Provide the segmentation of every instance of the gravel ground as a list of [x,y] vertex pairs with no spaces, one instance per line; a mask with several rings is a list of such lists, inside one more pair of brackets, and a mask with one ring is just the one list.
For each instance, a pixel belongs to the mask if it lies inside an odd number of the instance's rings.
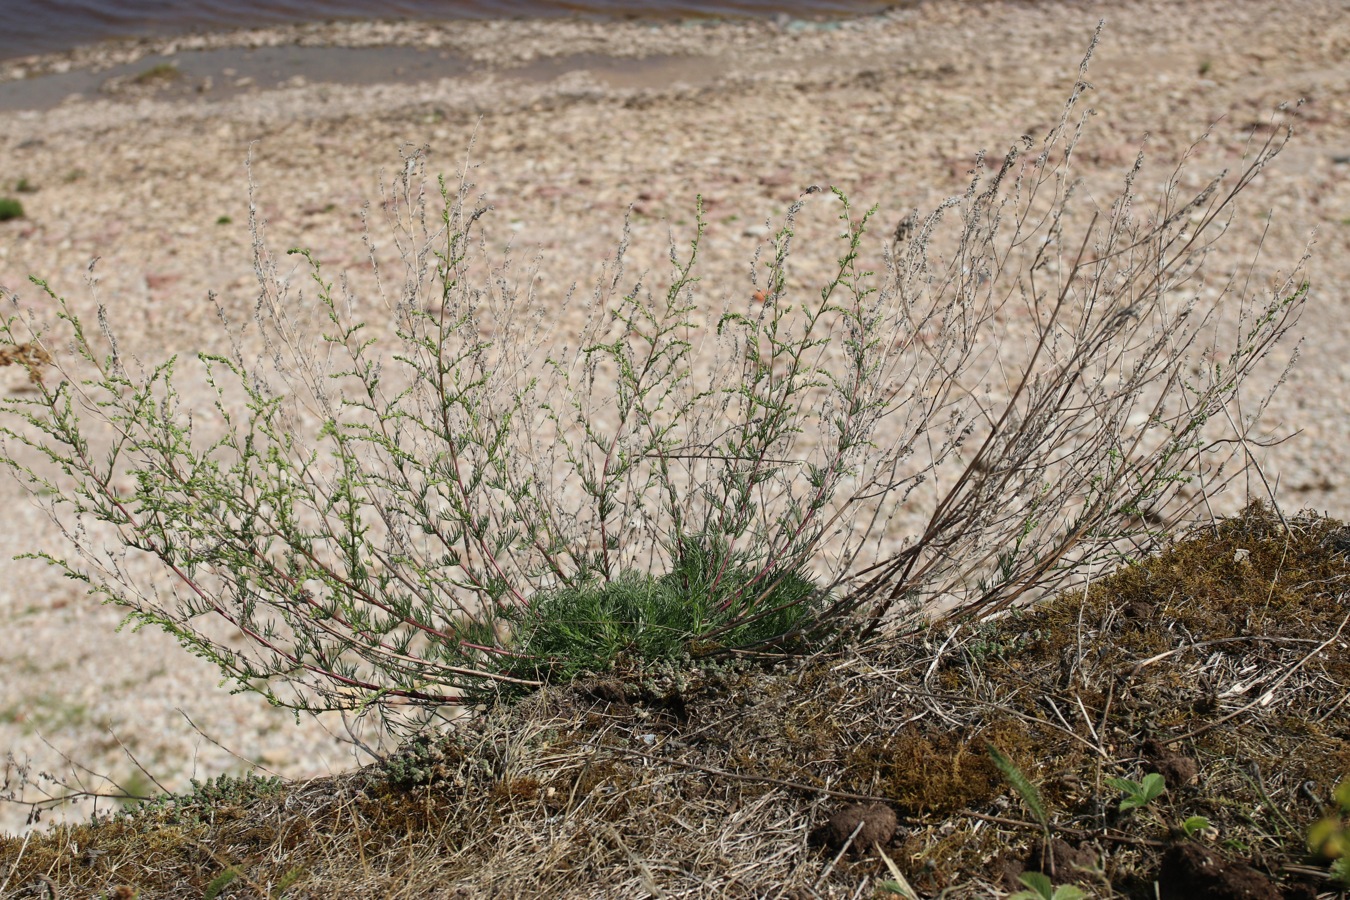
[[[717,302],[749,291],[749,260],[769,227],[808,184],[834,185],[890,223],[962,190],[978,149],[996,154],[1023,133],[1041,135],[1056,121],[1099,16],[1108,22],[1092,68],[1094,118],[1081,167],[1089,179],[1124,172],[1146,132],[1151,157],[1173,162],[1214,122],[1206,170],[1236,161],[1253,125],[1268,121],[1278,103],[1295,100],[1296,141],[1254,187],[1215,264],[1237,266],[1265,232],[1256,278],[1273,278],[1314,242],[1301,362],[1273,405],[1270,421],[1298,434],[1270,451],[1265,465],[1285,504],[1350,516],[1350,481],[1343,475],[1350,425],[1344,411],[1350,356],[1350,4],[1336,0],[1163,2],[930,4],[840,23],[631,23],[535,22],[316,26],[99,46],[49,58],[11,61],[0,72],[0,108],[8,80],[76,75],[99,87],[44,109],[0,112],[0,194],[26,178],[25,218],[0,223],[0,283],[26,307],[39,305],[27,275],[39,274],[86,316],[102,301],[129,350],[153,357],[219,347],[209,290],[230,310],[248,309],[254,295],[244,162],[252,146],[254,178],[273,247],[304,245],[332,267],[352,267],[362,288],[362,209],[377,198],[381,169],[397,170],[402,145],[428,146],[432,168],[452,175],[471,157],[476,184],[493,206],[488,239],[540,258],[539,303],[559,305],[569,284],[592,284],[619,239],[624,212],[632,207],[631,269],[660,271],[669,233],[690,234],[695,195],[702,194],[710,226],[702,249],[703,291]],[[227,696],[212,669],[155,632],[114,633],[120,617],[35,561],[10,561],[16,553],[62,549],[60,535],[11,479],[0,479],[0,617],[12,639],[0,648],[0,748],[42,770],[67,771],[62,754],[94,771],[131,778],[130,753],[169,788],[254,761],[290,777],[349,767],[352,751],[316,721],[295,722],[251,696]],[[294,47],[430,47],[457,66],[451,77],[337,85],[297,70],[277,84],[249,76],[142,78],[124,73],[176,53],[186,74],[194,51]],[[797,277],[809,283],[827,273],[834,247],[810,239],[835,227],[823,206],[800,230]],[[19,828],[23,812],[0,806],[0,827]],[[0,389],[22,391],[23,375],[0,371]],[[96,256],[97,293],[84,284]],[[238,758],[194,731],[188,718]]]

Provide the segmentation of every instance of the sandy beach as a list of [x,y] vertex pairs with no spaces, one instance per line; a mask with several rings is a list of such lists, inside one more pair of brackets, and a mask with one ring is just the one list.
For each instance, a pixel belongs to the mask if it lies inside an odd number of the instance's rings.
[[[586,292],[612,254],[631,208],[630,270],[664,274],[669,236],[688,241],[699,194],[707,214],[700,289],[713,303],[750,292],[749,261],[789,204],[809,185],[837,186],[860,207],[878,204],[877,243],[914,207],[924,211],[963,189],[979,150],[998,156],[1023,134],[1041,135],[1056,122],[1099,18],[1107,22],[1090,71],[1092,117],[1079,166],[1088,182],[1119,180],[1141,146],[1169,168],[1208,130],[1210,139],[1196,151],[1196,178],[1239,161],[1253,131],[1279,114],[1294,124],[1294,142],[1249,191],[1211,266],[1238,269],[1264,241],[1253,280],[1274,282],[1312,246],[1301,360],[1271,406],[1267,424],[1286,440],[1268,450],[1263,464],[1284,505],[1350,516],[1350,416],[1350,88],[1350,7],[1340,0],[927,4],[839,22],[518,22],[331,24],[113,44],[0,65],[0,195],[21,199],[26,216],[0,223],[0,281],[7,309],[41,309],[36,274],[90,321],[101,302],[129,351],[149,359],[221,348],[210,291],[227,311],[246,312],[256,296],[248,221],[248,156],[271,247],[302,246],[364,291],[363,212],[378,222],[381,174],[399,170],[401,148],[426,147],[431,168],[454,180],[466,164],[488,204],[487,239],[526,265],[538,256],[537,302],[560,309],[571,284]],[[250,695],[228,696],[213,669],[152,630],[114,632],[121,617],[43,564],[14,555],[64,549],[61,536],[13,479],[0,477],[0,617],[10,638],[0,648],[0,752],[57,775],[71,771],[63,757],[143,789],[133,757],[168,788],[252,763],[295,778],[344,769],[356,759],[337,722],[299,722]],[[799,232],[795,274],[803,283],[826,278],[833,262],[833,211],[808,205]],[[15,368],[0,370],[0,389],[16,397],[26,378]],[[24,810],[0,803],[0,828],[20,828]],[[93,259],[96,291],[85,283]]]

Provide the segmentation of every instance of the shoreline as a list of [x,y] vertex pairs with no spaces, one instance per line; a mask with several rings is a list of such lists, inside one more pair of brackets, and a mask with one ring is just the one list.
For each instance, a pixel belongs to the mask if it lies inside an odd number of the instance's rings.
[[455,28],[471,22],[576,20],[614,24],[624,23],[773,21],[789,27],[880,13],[900,3],[914,4],[916,0],[800,0],[786,4],[757,0],[661,0],[632,3],[615,0],[587,0],[580,2],[549,0],[405,0],[392,4],[374,4],[366,0],[253,2],[223,4],[209,3],[168,12],[166,16],[151,16],[144,0],[115,4],[91,2],[82,15],[62,14],[48,19],[39,0],[18,0],[18,8],[0,12],[0,31],[10,29],[0,36],[0,62],[70,52],[79,46],[140,40],[171,41],[248,29],[303,28],[318,25],[342,27],[399,23],[420,23]]
[[0,60],[0,112],[47,111],[76,102],[114,98],[217,101],[235,94],[317,84],[356,87],[430,84],[445,78],[513,78],[526,83],[543,83],[583,70],[595,74],[609,87],[704,86],[723,72],[686,63],[708,57],[708,34],[740,47],[842,31],[868,31],[906,17],[907,10],[897,9],[824,20],[634,18],[608,21],[580,16],[542,19],[480,19],[437,21],[332,21],[197,33],[176,37],[123,38],[82,45],[67,51]]
[[[63,50],[0,59],[0,84],[77,71],[101,72],[116,66],[132,65],[146,58],[216,50],[287,47],[332,48],[406,47],[459,53],[464,59],[483,65],[517,65],[545,56],[562,55],[568,39],[592,42],[602,36],[609,56],[640,58],[670,44],[692,50],[698,42],[679,38],[706,29],[739,28],[751,33],[782,34],[815,30],[832,30],[894,15],[900,8],[831,17],[802,18],[778,17],[731,17],[661,15],[608,18],[577,13],[552,17],[525,18],[405,19],[328,20],[215,30],[196,30],[179,35],[110,37]],[[562,42],[549,47],[546,32],[553,32]],[[502,49],[501,44],[519,45],[515,51]]]

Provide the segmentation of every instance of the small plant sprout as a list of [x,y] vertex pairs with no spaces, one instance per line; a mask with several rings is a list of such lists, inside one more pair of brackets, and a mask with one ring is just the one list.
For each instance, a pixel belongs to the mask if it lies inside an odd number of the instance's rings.
[[1158,773],[1147,773],[1139,783],[1129,778],[1109,777],[1104,780],[1114,789],[1124,792],[1124,796],[1118,807],[1121,812],[1144,807],[1166,791],[1165,779]]
[[238,879],[240,872],[232,866],[225,869],[208,884],[203,894],[203,900],[215,900],[231,884]]
[[1350,824],[1347,820],[1350,816],[1350,778],[1339,783],[1333,794],[1335,806],[1329,813],[1310,827],[1307,834],[1307,844],[1310,851],[1322,859],[1331,861],[1330,874],[1341,886],[1350,888]]
[[1044,804],[1039,791],[1010,759],[992,744],[986,744],[987,751],[996,766],[1019,795],[1036,821],[1041,826],[1043,837],[1048,845],[1051,826],[1050,818]]
[[1191,816],[1180,822],[1178,828],[1185,837],[1190,838],[1197,836],[1211,838],[1217,835],[1217,830],[1213,826],[1209,819],[1203,816]]
[[1082,900],[1087,897],[1086,893],[1078,887],[1066,884],[1054,887],[1050,878],[1045,874],[1038,872],[1026,872],[1018,875],[1019,881],[1028,889],[1011,894],[1007,900]]

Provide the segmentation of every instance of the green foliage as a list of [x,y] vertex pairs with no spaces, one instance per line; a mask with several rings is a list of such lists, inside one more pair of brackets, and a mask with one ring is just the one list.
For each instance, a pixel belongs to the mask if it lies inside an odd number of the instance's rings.
[[1323,859],[1331,861],[1330,874],[1342,887],[1350,888],[1350,778],[1341,782],[1334,791],[1335,808],[1308,829],[1307,844],[1310,851]]
[[[317,339],[347,358],[302,400],[275,386],[241,353],[199,356],[225,435],[203,442],[177,391],[177,357],[133,377],[105,320],[99,323],[112,354],[97,349],[81,323],[42,281],[89,375],[7,403],[30,427],[7,431],[76,483],[73,491],[34,469],[6,460],[37,492],[117,530],[131,547],[158,558],[185,588],[168,609],[135,586],[41,554],[129,610],[128,623],[161,627],[247,689],[299,710],[386,708],[397,696],[432,706],[527,689],[574,673],[766,645],[800,646],[838,606],[827,582],[817,586],[802,570],[846,510],[833,499],[866,444],[886,397],[868,376],[866,290],[851,287],[866,217],[855,223],[841,195],[847,245],[836,276],[814,304],[776,303],[755,316],[726,313],[716,329],[739,350],[740,370],[705,388],[693,385],[691,275],[703,222],[662,298],[630,291],[585,336],[574,358],[531,358],[540,341],[522,333],[483,342],[465,258],[478,215],[443,188],[445,230],[413,251],[419,271],[434,270],[445,308],[399,307],[393,352],[382,354],[306,252],[322,318]],[[273,281],[257,323],[275,342],[301,341]],[[194,618],[218,615],[251,637],[261,652],[239,652],[196,630]],[[583,508],[565,515],[545,486],[560,468],[572,470]],[[115,425],[115,447],[103,460],[91,456],[82,415]],[[852,364],[826,367],[819,358],[841,323],[849,329]],[[405,170],[401,198],[422,197],[417,156]],[[530,452],[539,428],[552,431],[553,459]],[[781,292],[790,229],[768,275]],[[297,418],[316,408],[324,413],[314,438],[297,428]],[[827,437],[794,454],[794,443],[803,431]],[[282,694],[299,677],[311,692]],[[2,337],[20,344],[11,318]]]
[[996,766],[1019,795],[1035,819],[1041,826],[1044,832],[1048,834],[1050,826],[1050,820],[1039,791],[1010,759],[992,744],[986,744],[987,751]]
[[250,772],[242,776],[221,775],[204,781],[190,780],[191,789],[180,794],[162,795],[147,800],[127,802],[118,816],[151,814],[159,817],[161,821],[190,822],[207,819],[221,808],[246,805],[260,798],[277,795],[283,790],[285,783],[279,776],[262,777]]
[[273,895],[279,897],[287,890],[301,880],[305,874],[305,870],[301,867],[293,867],[285,872],[278,881]]
[[1205,816],[1191,816],[1182,821],[1179,826],[1183,834],[1187,837],[1194,837],[1197,835],[1202,835],[1212,827],[1210,820]]
[[755,567],[750,555],[690,538],[676,556],[675,568],[659,577],[633,571],[608,581],[597,580],[537,595],[511,615],[519,657],[503,657],[504,671],[519,678],[566,681],[580,674],[610,671],[617,666],[638,671],[657,663],[710,655],[724,647],[748,647],[781,642],[801,628],[809,628],[814,616],[826,607],[828,596],[802,572]]
[[[422,732],[406,742],[383,762],[382,767],[388,782],[395,787],[405,790],[459,780],[461,766],[467,763],[462,754],[452,742],[437,739]],[[476,759],[466,765],[481,768],[487,765],[485,761]]]
[[1071,885],[1061,885],[1053,888],[1050,878],[1043,873],[1035,872],[1027,872],[1019,875],[1019,881],[1029,889],[1011,894],[1008,900],[1083,900],[1087,895],[1078,887]]
[[5,197],[0,197],[0,222],[11,220],[24,217],[25,213],[21,202],[15,198]]
[[1008,627],[1008,623],[1017,621],[1022,615],[1021,610],[1012,610],[1005,618],[992,622],[982,623],[974,628],[970,638],[963,645],[963,653],[973,662],[1015,659],[1027,648],[1043,638],[1040,630],[1033,628],[1022,630]]
[[239,877],[239,871],[232,866],[227,868],[209,883],[203,894],[203,900],[215,900],[221,893],[225,889]]
[[1131,809],[1141,808],[1166,791],[1164,776],[1158,773],[1147,773],[1140,783],[1127,778],[1109,777],[1105,779],[1107,784],[1125,794],[1119,805],[1119,811],[1124,812]]

